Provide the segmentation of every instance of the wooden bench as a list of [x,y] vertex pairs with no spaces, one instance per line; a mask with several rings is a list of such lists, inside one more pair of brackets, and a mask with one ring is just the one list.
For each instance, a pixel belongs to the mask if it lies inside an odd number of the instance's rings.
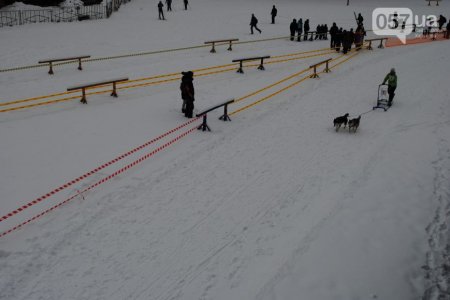
[[239,39],[223,39],[225,40],[221,40],[207,41],[203,43],[206,44],[212,44],[212,48],[210,52],[212,53],[216,53],[215,46],[216,43],[220,43],[229,42],[229,48],[226,50],[231,51],[232,51],[232,42],[235,41],[239,41]]
[[325,73],[329,73],[331,70],[329,68],[329,61],[333,60],[331,59],[333,58],[328,58],[330,59],[325,60],[310,66],[310,69],[313,68],[314,72],[310,77],[311,78],[319,78],[318,74],[317,73],[317,67],[323,64],[326,64],[326,66],[324,70]]
[[202,117],[203,115],[203,121],[201,125],[196,129],[204,131],[206,130],[211,131],[208,125],[207,124],[207,113],[221,107],[224,107],[224,114],[218,119],[225,121],[231,121],[231,120],[228,115],[227,108],[227,106],[235,101],[236,100],[232,99],[226,101],[222,103],[211,107],[196,115],[196,117]]
[[94,83],[83,84],[81,85],[70,87],[66,90],[69,91],[78,90],[82,89],[82,97],[80,101],[82,103],[87,105],[86,94],[85,90],[88,88],[92,87],[105,85],[113,83],[113,90],[111,94],[111,96],[116,97],[118,97],[116,90],[116,83],[118,82],[122,82],[127,81],[130,79],[124,77],[122,78],[121,78],[106,80]]
[[369,45],[367,47],[368,50],[373,50],[372,46],[372,42],[375,41],[379,40],[380,41],[380,45],[377,47],[381,49],[384,48],[383,44],[383,40],[387,40],[389,38],[376,38],[374,39],[368,39],[364,41],[369,42]]
[[235,59],[231,61],[234,62],[238,62],[240,63],[240,67],[239,68],[237,71],[239,73],[244,73],[242,67],[243,69],[243,61],[261,60],[261,62],[257,69],[261,70],[265,70],[264,66],[263,65],[263,60],[266,59],[270,58],[270,56],[261,56],[259,57],[255,57],[247,58]]
[[81,60],[84,59],[92,57],[89,55],[84,55],[82,56],[78,56],[62,58],[56,58],[41,60],[39,61],[40,65],[42,63],[48,63],[49,65],[49,70],[48,74],[52,75],[53,74],[54,74],[53,70],[52,65],[54,62],[67,61],[73,61],[78,60],[79,64],[78,66],[78,70],[82,70],[82,67]]
[[434,1],[436,2],[436,6],[439,6],[439,2],[442,0],[426,0],[424,1],[428,1],[428,6],[431,6],[431,2]]

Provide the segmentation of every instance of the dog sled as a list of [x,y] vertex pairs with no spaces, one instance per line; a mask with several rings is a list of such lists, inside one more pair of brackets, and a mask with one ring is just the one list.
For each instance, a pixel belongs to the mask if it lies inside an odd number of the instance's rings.
[[376,106],[373,107],[373,111],[374,110],[378,108],[382,109],[386,112],[389,108],[388,101],[389,94],[388,96],[388,85],[381,84],[378,88],[378,94]]

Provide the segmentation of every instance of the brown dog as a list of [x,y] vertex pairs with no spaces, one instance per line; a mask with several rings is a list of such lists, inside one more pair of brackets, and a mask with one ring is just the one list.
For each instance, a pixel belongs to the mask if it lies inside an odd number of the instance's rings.
[[359,126],[361,117],[360,115],[358,118],[355,118],[348,121],[348,125],[349,131],[350,133],[353,128],[353,131],[355,134]]

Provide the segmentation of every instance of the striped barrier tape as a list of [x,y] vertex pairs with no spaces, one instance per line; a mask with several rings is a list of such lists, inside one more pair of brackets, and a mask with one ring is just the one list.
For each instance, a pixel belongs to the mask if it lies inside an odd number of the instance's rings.
[[92,170],[88,172],[69,182],[62,185],[48,193],[43,195],[36,199],[5,215],[0,218],[0,222],[4,221],[34,205],[37,204],[61,191],[66,189],[78,182],[90,176],[111,165],[134,153],[154,143],[175,132],[198,120],[200,118],[195,118],[153,139],[127,152]]
[[[110,175],[100,180],[74,195],[59,203],[55,205],[41,213],[35,216],[4,232],[0,233],[0,238],[6,235],[19,229],[25,225],[37,219],[59,207],[67,203],[75,198],[79,195],[84,193],[110,180],[115,177],[154,155],[160,151],[163,150],[194,131],[197,130],[197,125],[168,142],[145,155],[122,168],[118,170]],[[198,120],[198,118],[192,120]]]

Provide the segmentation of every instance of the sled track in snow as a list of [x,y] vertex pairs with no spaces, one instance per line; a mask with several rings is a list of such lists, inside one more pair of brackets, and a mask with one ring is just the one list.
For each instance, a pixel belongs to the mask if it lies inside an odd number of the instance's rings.
[[450,163],[450,149],[443,146],[449,144],[442,139],[439,144],[439,148],[438,159],[432,163],[435,170],[434,187],[433,195],[436,200],[438,205],[432,222],[425,228],[428,235],[428,243],[429,249],[426,255],[426,265],[422,267],[425,271],[425,277],[427,281],[426,289],[422,299],[427,300],[450,299],[450,230],[449,226],[450,214],[450,187],[449,189],[450,175],[449,169]]

